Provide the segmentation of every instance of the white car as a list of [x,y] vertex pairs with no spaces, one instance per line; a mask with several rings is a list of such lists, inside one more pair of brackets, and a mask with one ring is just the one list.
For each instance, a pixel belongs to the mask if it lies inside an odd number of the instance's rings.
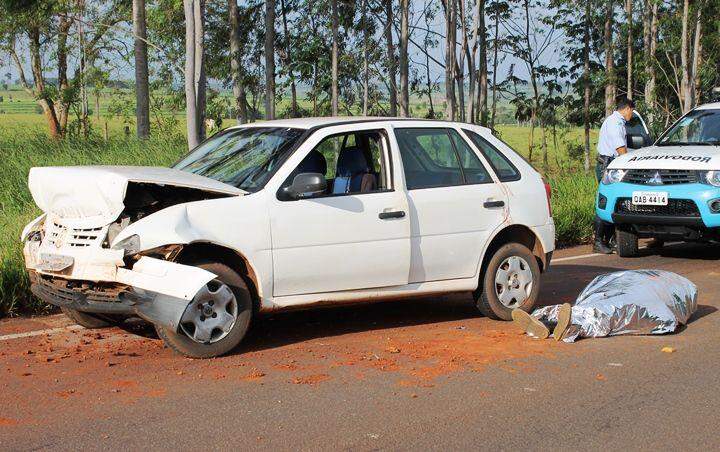
[[34,295],[61,308],[71,318],[85,327],[100,327],[123,317],[138,316],[153,323],[168,346],[189,357],[212,357],[228,352],[242,340],[253,317],[260,312],[452,292],[474,292],[478,309],[491,318],[510,320],[512,308],[531,310],[538,296],[540,273],[548,268],[554,245],[554,225],[550,210],[549,189],[535,170],[486,128],[451,122],[378,118],[318,118],[270,121],[226,129],[201,144],[171,168],[93,166],[32,168],[28,183],[35,202],[45,213],[23,230],[24,252]]

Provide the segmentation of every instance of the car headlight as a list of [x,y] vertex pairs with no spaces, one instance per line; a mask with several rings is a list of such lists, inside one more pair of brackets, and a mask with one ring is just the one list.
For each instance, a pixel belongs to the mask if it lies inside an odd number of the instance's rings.
[[606,169],[603,175],[602,183],[606,185],[612,184],[614,183],[621,182],[627,170],[617,169]]
[[118,242],[111,248],[117,250],[124,249],[125,256],[132,255],[138,253],[141,249],[141,245],[140,238],[136,233]]
[[720,171],[716,170],[710,170],[712,171],[707,171],[702,174],[700,180],[706,183],[716,187],[720,187]]

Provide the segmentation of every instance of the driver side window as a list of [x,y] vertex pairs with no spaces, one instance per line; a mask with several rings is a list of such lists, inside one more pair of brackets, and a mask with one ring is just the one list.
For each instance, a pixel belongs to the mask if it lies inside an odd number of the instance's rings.
[[309,153],[284,182],[283,187],[290,187],[296,175],[304,173],[319,173],[325,177],[327,184],[326,192],[315,197],[370,193],[388,190],[386,156],[387,146],[384,131],[378,130],[370,130],[344,133],[330,136],[325,138],[316,146]]

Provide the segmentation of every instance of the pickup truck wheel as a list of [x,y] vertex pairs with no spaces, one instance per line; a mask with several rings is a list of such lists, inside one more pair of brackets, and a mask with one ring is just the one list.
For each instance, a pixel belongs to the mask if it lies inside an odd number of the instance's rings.
[[636,234],[632,232],[619,229],[616,229],[617,251],[618,256],[623,257],[635,257],[638,253],[638,238]]
[[498,320],[512,320],[512,311],[517,308],[528,312],[532,309],[538,297],[540,272],[539,266],[535,257],[527,247],[518,243],[509,243],[498,249],[488,263],[482,276],[481,286],[475,294],[476,306],[486,317]]
[[114,324],[112,322],[92,314],[79,311],[61,306],[61,311],[71,320],[75,323],[87,329],[95,329],[108,327]]
[[195,265],[219,276],[199,291],[186,309],[181,319],[178,331],[162,326],[156,326],[157,333],[171,349],[183,355],[194,358],[208,358],[222,355],[234,349],[243,339],[249,327],[252,314],[252,298],[247,285],[242,277],[228,266],[220,263],[201,263]]

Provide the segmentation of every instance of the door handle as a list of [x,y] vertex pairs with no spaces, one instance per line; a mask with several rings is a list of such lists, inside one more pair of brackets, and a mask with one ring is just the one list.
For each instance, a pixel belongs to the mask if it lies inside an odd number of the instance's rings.
[[496,200],[498,201],[488,201],[484,202],[483,207],[488,208],[493,208],[504,207],[505,203],[501,200]]
[[401,218],[405,217],[405,212],[403,211],[391,211],[387,212],[383,212],[379,213],[378,217],[383,220],[388,219]]

